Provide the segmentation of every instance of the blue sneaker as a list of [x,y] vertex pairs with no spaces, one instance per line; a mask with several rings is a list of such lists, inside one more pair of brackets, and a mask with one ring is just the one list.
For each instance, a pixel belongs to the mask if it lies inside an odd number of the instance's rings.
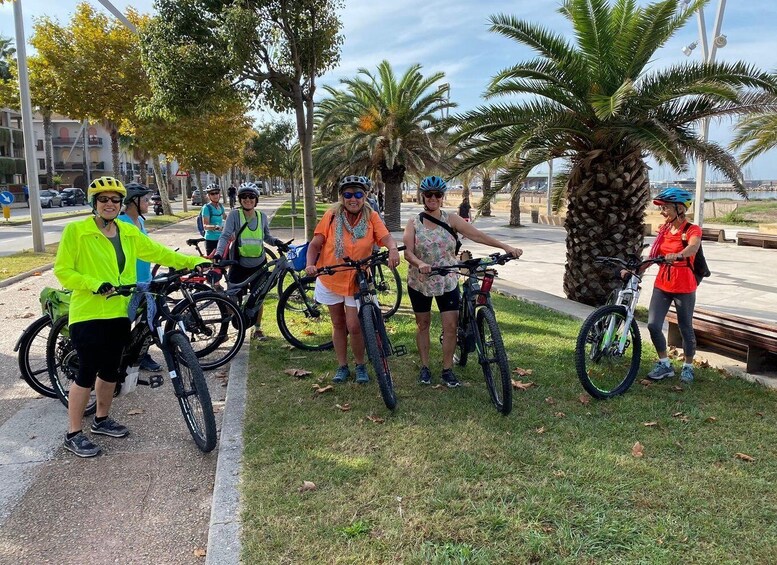
[[454,388],[462,386],[460,382],[456,377],[452,369],[446,369],[442,371],[441,378],[448,388]]
[[431,385],[431,373],[428,367],[425,366],[421,368],[419,375],[419,384],[424,385]]
[[355,369],[356,377],[356,383],[365,384],[369,383],[369,376],[365,364],[357,364]]
[[347,365],[343,365],[338,368],[332,380],[335,383],[343,383],[347,381],[350,376],[350,372]]
[[680,378],[681,382],[685,384],[689,384],[693,383],[694,379],[694,370],[692,365],[683,365]]
[[652,370],[647,374],[647,378],[653,380],[658,381],[662,380],[666,378],[674,377],[675,374],[671,364],[662,362],[663,361],[657,361],[654,366]]

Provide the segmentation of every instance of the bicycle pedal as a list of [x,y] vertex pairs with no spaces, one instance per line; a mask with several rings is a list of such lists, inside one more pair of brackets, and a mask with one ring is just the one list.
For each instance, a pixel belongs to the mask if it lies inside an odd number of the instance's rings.
[[393,354],[396,356],[403,356],[407,354],[407,349],[405,345],[398,345],[393,347]]
[[149,376],[149,387],[152,389],[160,387],[163,385],[164,381],[163,375],[159,374]]

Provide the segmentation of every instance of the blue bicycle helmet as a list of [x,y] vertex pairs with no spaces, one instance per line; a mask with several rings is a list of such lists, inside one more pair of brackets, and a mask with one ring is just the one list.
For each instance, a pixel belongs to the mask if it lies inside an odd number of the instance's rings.
[[365,190],[369,187],[364,176],[350,175],[343,178],[339,183],[338,188],[338,192],[342,192],[346,187],[351,186],[358,186]]
[[369,190],[372,188],[372,182],[370,178],[366,176],[362,176],[361,178],[363,179],[365,187]]
[[436,176],[429,176],[424,178],[421,182],[420,187],[421,192],[434,191],[439,191],[444,193],[447,189],[447,185],[445,181],[440,177]]
[[693,199],[693,195],[689,191],[676,187],[669,187],[660,192],[653,200],[654,204],[659,205],[666,203],[680,204],[684,205],[686,209],[690,209]]

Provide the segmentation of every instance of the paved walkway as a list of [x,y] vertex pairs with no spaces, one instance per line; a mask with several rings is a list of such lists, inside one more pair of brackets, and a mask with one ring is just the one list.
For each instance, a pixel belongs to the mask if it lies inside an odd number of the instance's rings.
[[[0,555],[0,563],[202,563],[201,553],[208,548],[207,563],[238,563],[240,530],[238,486],[242,448],[242,421],[247,366],[245,350],[231,365],[227,389],[223,388],[224,374],[208,376],[221,433],[217,451],[205,456],[192,444],[168,384],[156,391],[142,389],[116,404],[115,416],[129,423],[133,433],[128,440],[102,440],[106,453],[96,460],[81,460],[64,453],[60,447],[66,412],[57,401],[38,398],[19,378],[12,346],[23,328],[38,315],[37,294],[41,287],[55,284],[51,272],[0,289],[4,333],[0,331],[0,372]],[[592,309],[565,299],[561,289],[565,252],[563,228],[533,224],[520,228],[507,228],[505,214],[479,219],[476,225],[496,237],[524,249],[524,258],[499,268],[498,287],[506,292],[582,319]],[[699,289],[698,305],[777,322],[777,251],[705,242],[705,249],[713,274]],[[174,247],[195,233],[193,219],[155,233],[153,237]],[[708,356],[713,365],[735,368],[740,365],[727,358]],[[654,274],[646,277],[641,303],[649,302]],[[467,240],[463,246],[478,254],[490,251]],[[402,212],[409,217],[421,208],[405,204]],[[289,229],[274,234],[282,238],[292,237]],[[272,207],[263,198],[263,208]],[[102,534],[93,534],[98,524]]]

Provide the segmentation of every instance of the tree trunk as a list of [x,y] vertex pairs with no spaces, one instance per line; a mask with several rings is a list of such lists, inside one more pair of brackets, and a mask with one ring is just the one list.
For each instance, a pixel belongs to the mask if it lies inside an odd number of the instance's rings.
[[166,155],[165,174],[165,178],[168,191],[168,195],[175,195],[174,188],[174,183],[171,164],[170,160]]
[[401,210],[402,194],[401,187],[406,169],[403,165],[395,164],[392,169],[388,169],[384,161],[379,166],[382,180],[385,185],[384,208],[384,221],[389,231],[402,231],[401,216]]
[[51,111],[44,107],[42,110],[44,134],[45,165],[46,171],[46,186],[50,189],[54,187],[53,178],[54,174],[53,153],[53,134],[52,129]]
[[510,216],[509,225],[513,227],[517,227],[521,226],[520,217],[521,212],[520,209],[521,187],[520,185],[512,192],[511,201]]
[[492,180],[490,176],[484,176],[482,186],[483,197],[485,200],[481,208],[481,215],[485,217],[489,217],[492,215],[491,208],[491,198],[487,196],[490,194]]
[[119,147],[117,127],[114,123],[110,123],[111,150],[113,175],[116,178],[120,178],[120,162]]
[[300,160],[302,172],[303,199],[306,241],[310,241],[313,237],[318,220],[316,210],[315,190],[312,153],[313,125],[313,102],[311,93],[308,100],[303,99],[301,86],[295,83],[292,87],[294,96],[293,100],[294,104],[298,139],[300,146]]
[[139,160],[140,174],[140,184],[147,186],[148,181],[147,174],[147,157],[148,157],[147,153],[143,152],[140,156]]
[[152,168],[157,179],[157,183],[162,203],[163,213],[167,215],[172,215],[172,210],[169,198],[168,188],[163,181],[162,169],[159,158],[158,156],[152,156]]
[[573,160],[568,187],[568,207],[565,221],[567,252],[563,287],[567,297],[582,303],[597,306],[604,303],[611,290],[619,285],[610,267],[603,267],[594,262],[595,256],[608,256],[625,258],[630,254],[641,254],[644,230],[644,211],[650,200],[648,170],[639,150],[608,153],[604,151],[577,155]]

